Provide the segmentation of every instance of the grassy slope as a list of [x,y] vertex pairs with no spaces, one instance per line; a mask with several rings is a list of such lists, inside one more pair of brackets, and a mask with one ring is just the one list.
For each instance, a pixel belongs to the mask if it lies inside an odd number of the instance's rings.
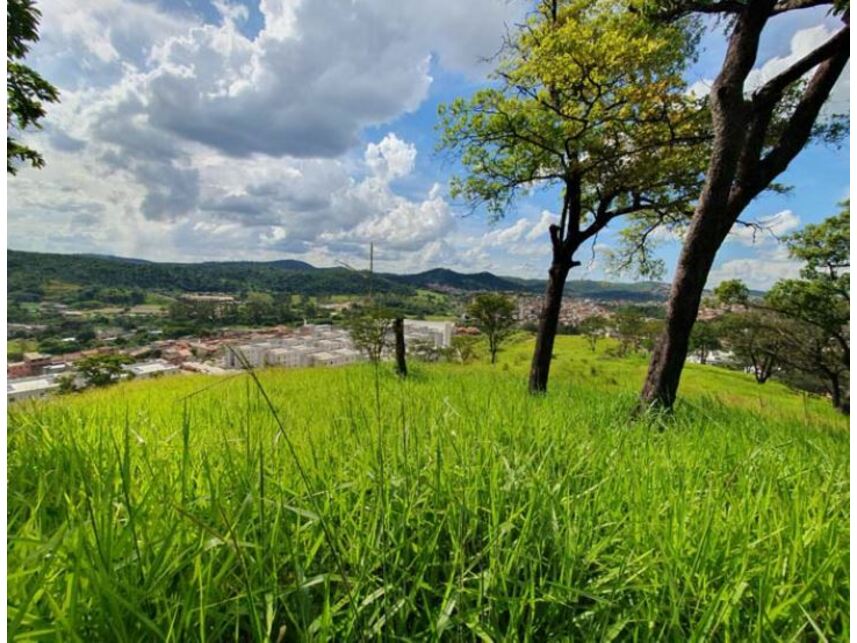
[[377,401],[372,367],[264,372],[260,378],[284,424],[281,432],[259,392],[248,378],[181,377],[126,385],[11,412],[9,428],[9,632],[25,638],[219,640],[241,636],[295,639],[348,640],[379,631],[387,637],[514,640],[725,639],[848,638],[848,424],[819,400],[805,400],[772,383],[760,388],[742,375],[703,367],[689,368],[683,387],[687,401],[670,423],[637,424],[627,420],[645,363],[592,354],[575,338],[561,338],[549,397],[530,399],[522,389],[529,344],[511,346],[498,366],[416,366],[414,376],[402,383],[383,369]]

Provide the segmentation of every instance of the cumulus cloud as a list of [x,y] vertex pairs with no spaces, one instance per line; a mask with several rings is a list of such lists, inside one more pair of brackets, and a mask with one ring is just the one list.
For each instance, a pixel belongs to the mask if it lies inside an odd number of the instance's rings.
[[784,247],[779,246],[770,250],[760,253],[753,257],[730,259],[716,265],[709,275],[706,287],[711,288],[716,287],[722,280],[740,279],[753,289],[767,290],[779,279],[798,277],[800,270],[800,264],[789,257]]
[[374,175],[386,181],[405,176],[412,171],[416,157],[416,149],[414,145],[404,142],[393,133],[389,133],[378,143],[369,143],[364,156],[366,164]]
[[[463,269],[543,276],[551,257],[546,228],[557,218],[548,211],[532,212],[488,229],[456,217],[435,178],[416,175],[417,145],[403,138],[397,121],[424,104],[435,74],[455,72],[454,81],[482,78],[508,24],[518,22],[527,4],[510,0],[360,0],[259,0],[256,6],[216,0],[197,15],[200,5],[122,0],[39,0],[44,14],[40,42],[33,48],[32,63],[62,89],[62,102],[51,107],[44,132],[32,134],[33,145],[45,153],[48,167],[38,172],[22,171],[9,186],[9,243],[13,247],[48,250],[104,252],[166,260],[269,259],[293,252],[320,266],[365,254],[368,243],[375,242],[380,266],[398,270],[420,270],[441,265]],[[795,52],[821,32],[791,42]]]
[[[823,25],[797,31],[792,37],[790,43],[790,52],[784,56],[776,56],[766,61],[761,67],[751,71],[746,80],[746,87],[751,90],[761,86],[766,82],[785,70],[798,60],[811,52],[828,40],[835,34],[836,30]],[[843,71],[831,92],[822,115],[847,114],[849,109],[850,87],[850,62]]]
[[[450,211],[438,186],[416,200],[397,195],[389,183],[413,173],[417,147],[392,133],[367,145],[362,159],[353,157],[365,128],[389,122],[418,108],[428,93],[432,60],[446,69],[474,76],[486,71],[482,59],[496,51],[507,23],[518,20],[524,7],[504,0],[476,0],[471,3],[370,0],[354,3],[331,0],[261,0],[253,10],[261,24],[250,27],[248,6],[224,0],[213,2],[216,19],[170,5],[112,0],[79,3],[68,0],[43,0],[42,38],[33,51],[32,62],[62,88],[63,102],[51,110],[49,128],[32,137],[46,153],[60,186],[99,184],[88,193],[88,201],[106,208],[122,225],[140,230],[129,243],[158,238],[159,252],[170,246],[164,236],[188,234],[201,243],[228,235],[263,252],[316,252],[320,243],[354,247],[371,238],[384,237],[389,247],[403,253],[434,242],[454,228]],[[64,195],[56,193],[52,204],[26,205],[29,182],[21,176],[10,204],[18,213],[56,210],[73,211]],[[118,188],[108,196],[106,185]]]
[[[784,55],[771,57],[749,73],[745,82],[745,91],[751,92],[790,67],[794,63],[814,50],[832,37],[840,27],[833,27],[823,24],[798,30],[791,36],[789,50]],[[822,117],[848,113],[850,96],[850,63],[848,63],[834,86],[822,111]],[[691,84],[688,90],[693,96],[699,97],[708,96],[714,80],[702,79]]]

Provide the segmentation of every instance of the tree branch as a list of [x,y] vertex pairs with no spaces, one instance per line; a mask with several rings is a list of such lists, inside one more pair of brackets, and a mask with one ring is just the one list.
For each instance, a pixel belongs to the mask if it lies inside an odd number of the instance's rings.
[[847,50],[849,42],[849,27],[845,27],[823,44],[799,60],[782,72],[754,91],[752,101],[754,110],[769,108],[770,104],[778,99],[786,88],[823,61],[836,54],[844,46]]
[[773,7],[772,16],[790,11],[813,7],[817,6],[833,4],[832,0],[782,0]]

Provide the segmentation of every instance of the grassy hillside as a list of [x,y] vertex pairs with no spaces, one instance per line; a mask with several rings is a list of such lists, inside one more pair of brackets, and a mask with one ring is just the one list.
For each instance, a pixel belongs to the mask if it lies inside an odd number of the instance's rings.
[[372,367],[261,372],[263,393],[248,376],[221,379],[191,376],[128,384],[10,411],[8,439],[8,632],[22,640],[358,640],[362,638],[472,640],[848,640],[848,424],[820,400],[802,398],[773,383],[759,387],[741,374],[692,366],[683,385],[686,401],[670,421],[631,422],[629,416],[645,362],[592,354],[577,338],[560,338],[551,390],[547,398],[530,398],[523,389],[529,343],[510,347],[497,366],[414,365],[414,376],[401,382],[383,368],[376,380]]

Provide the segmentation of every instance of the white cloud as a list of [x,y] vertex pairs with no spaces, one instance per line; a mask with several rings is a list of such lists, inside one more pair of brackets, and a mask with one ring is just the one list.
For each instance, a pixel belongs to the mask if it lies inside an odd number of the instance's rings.
[[386,181],[408,175],[413,169],[416,156],[416,147],[399,139],[395,134],[389,133],[378,143],[369,143],[364,156],[365,162],[374,175]]
[[[797,31],[792,37],[790,44],[790,52],[784,56],[771,58],[764,63],[761,68],[752,70],[746,79],[746,86],[748,90],[753,90],[787,69],[795,62],[814,50],[832,37],[837,31],[822,25]],[[827,116],[835,114],[847,114],[849,109],[850,91],[850,62],[845,68],[833,88],[822,114]]]
[[[833,28],[824,24],[797,30],[791,37],[789,51],[785,55],[769,58],[761,66],[750,71],[745,82],[745,91],[751,92],[791,66],[795,62],[814,50],[832,37],[840,27]],[[843,114],[848,114],[850,97],[850,63],[848,63],[833,88],[822,112],[822,117]],[[714,80],[704,79],[692,83],[688,90],[692,95],[699,97],[708,96]]]
[[[34,48],[31,62],[62,88],[62,103],[51,107],[44,132],[31,135],[32,144],[45,153],[49,169],[35,175],[24,169],[10,190],[11,244],[28,248],[46,239],[34,221],[49,216],[58,229],[98,216],[104,218],[97,230],[78,225],[80,249],[149,256],[200,257],[218,247],[236,254],[299,252],[324,258],[328,242],[337,253],[376,238],[401,255],[439,241],[455,227],[448,205],[437,186],[421,197],[400,197],[389,184],[413,173],[417,148],[392,133],[367,146],[362,160],[356,150],[365,127],[385,123],[416,109],[428,94],[432,58],[446,69],[477,76],[486,69],[480,58],[495,53],[507,24],[521,16],[525,7],[502,0],[476,0],[471,3],[370,0],[354,3],[331,0],[259,0],[262,25],[254,32],[248,25],[248,7],[224,0],[213,2],[220,19],[206,24],[188,8],[117,0],[43,0],[42,40]],[[431,246],[435,257],[444,250],[443,244]]]
[[753,289],[767,290],[779,279],[798,277],[800,270],[800,264],[789,257],[786,249],[782,246],[778,246],[772,249],[762,252],[751,258],[739,258],[727,260],[718,265],[711,271],[706,286],[708,288],[716,287],[721,281],[733,279],[740,279]]
[[779,238],[796,229],[800,224],[800,217],[790,210],[784,210],[771,216],[758,219],[754,221],[748,221],[751,225],[736,224],[727,237],[727,241],[734,241],[740,244],[750,246],[766,243],[777,243]]

